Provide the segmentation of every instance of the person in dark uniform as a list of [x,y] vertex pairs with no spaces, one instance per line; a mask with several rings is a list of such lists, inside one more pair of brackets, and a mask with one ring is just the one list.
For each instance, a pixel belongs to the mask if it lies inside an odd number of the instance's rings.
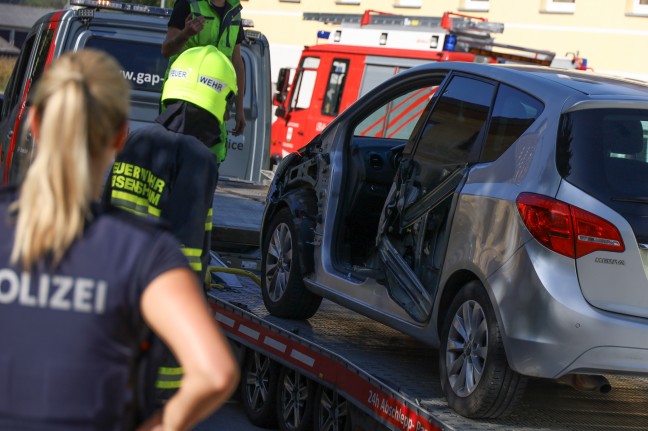
[[[235,100],[236,114],[236,124],[232,133],[236,136],[242,134],[246,125],[243,100],[245,91],[245,69],[243,60],[241,56],[240,45],[244,36],[240,12],[242,8],[239,0],[177,0],[173,8],[172,14],[169,20],[167,33],[162,45],[162,54],[169,59],[169,69],[179,54],[188,49],[198,46],[214,46],[229,58],[235,68],[238,91]],[[218,146],[213,149],[218,165],[224,160],[226,155],[227,132],[224,127],[220,130],[221,138]]]
[[[162,101],[168,108],[157,117],[152,125],[141,128],[130,134],[124,147],[117,157],[104,188],[104,202],[139,215],[157,217],[169,223],[171,230],[181,242],[183,252],[206,289],[210,287],[210,274],[207,270],[210,260],[212,220],[212,206],[218,173],[216,161],[205,142],[218,142],[226,108],[237,92],[235,71],[229,59],[213,46],[193,47],[183,52],[174,63],[162,94]],[[157,388],[155,398],[146,403],[146,411],[157,408],[180,387],[184,374],[173,356],[158,340],[151,339],[152,354],[159,361],[143,371]]]
[[136,389],[135,362],[140,355],[140,343],[148,327],[157,333],[176,354],[184,370],[183,388],[166,403],[164,410],[147,419],[139,429],[188,430],[225,402],[235,389],[240,372],[228,344],[211,315],[199,285],[174,236],[155,223],[114,208],[103,208],[97,204],[105,171],[126,139],[129,88],[116,61],[105,53],[88,49],[63,55],[50,66],[37,84],[29,120],[38,150],[21,188],[0,191],[0,328],[0,398],[0,430],[117,430],[133,428],[128,416]]

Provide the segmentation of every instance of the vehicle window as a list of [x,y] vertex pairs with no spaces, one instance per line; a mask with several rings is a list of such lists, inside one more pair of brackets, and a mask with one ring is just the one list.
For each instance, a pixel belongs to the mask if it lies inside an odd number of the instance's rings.
[[[159,45],[133,41],[126,41],[114,39],[97,37],[90,37],[84,46],[103,50],[115,57],[122,67],[122,74],[131,84],[133,89],[146,91],[161,92],[165,72],[168,64],[168,60],[162,56]],[[137,55],[132,54],[137,51]]]
[[643,200],[642,208],[645,207],[645,200],[648,195],[648,153],[647,149],[648,131],[648,110],[618,109],[593,109],[573,112],[562,116],[557,149],[557,166],[560,173],[566,180],[622,213],[626,212],[621,207],[633,201],[637,203]]
[[304,109],[309,108],[314,88],[317,74],[317,69],[320,63],[320,59],[316,57],[305,57],[302,61],[300,69],[295,80],[295,88],[293,92],[291,106],[293,110],[298,109]]
[[440,98],[424,127],[420,140],[415,149],[414,160],[419,167],[419,180],[424,190],[428,190],[435,187],[446,177],[457,168],[472,162],[476,162],[479,155],[477,138],[485,125],[495,88],[493,84],[464,77],[458,76],[453,78]]
[[348,60],[335,59],[332,65],[328,83],[325,94],[324,103],[322,109],[322,115],[337,116],[339,112],[341,100],[344,88],[345,80],[349,64]]
[[46,65],[50,47],[54,33],[54,29],[49,29],[43,33],[40,39],[36,48],[35,57],[35,61],[33,71],[31,75],[32,82],[32,86],[36,83],[43,73]]
[[486,141],[480,160],[486,162],[494,161],[502,154],[519,138],[541,113],[544,107],[540,101],[518,90],[506,85],[500,85],[496,98]]
[[26,40],[23,46],[15,67],[6,87],[7,91],[5,92],[2,113],[2,118],[6,117],[13,108],[19,101],[21,94],[23,79],[26,76],[30,58],[35,40],[35,34]]
[[407,140],[410,136],[414,128],[430,100],[438,87],[434,86],[416,89],[388,102],[372,113],[367,117],[354,129],[354,136],[360,136]]
[[359,94],[361,96],[365,94],[383,82],[395,75],[398,69],[394,66],[378,65],[367,64],[366,66]]

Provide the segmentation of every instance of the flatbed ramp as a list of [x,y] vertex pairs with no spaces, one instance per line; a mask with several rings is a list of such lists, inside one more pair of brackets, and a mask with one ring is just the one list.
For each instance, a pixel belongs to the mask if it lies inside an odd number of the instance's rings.
[[316,315],[307,321],[286,320],[269,315],[263,304],[259,286],[241,277],[239,286],[211,289],[208,294],[209,303],[227,336],[247,347],[292,368],[323,385],[330,387],[384,427],[394,430],[571,430],[648,430],[648,378],[608,376],[613,388],[608,394],[575,391],[572,387],[547,380],[531,379],[523,399],[517,409],[504,419],[475,421],[461,417],[448,408],[442,394],[437,373],[438,363],[436,351],[410,337],[325,300]]

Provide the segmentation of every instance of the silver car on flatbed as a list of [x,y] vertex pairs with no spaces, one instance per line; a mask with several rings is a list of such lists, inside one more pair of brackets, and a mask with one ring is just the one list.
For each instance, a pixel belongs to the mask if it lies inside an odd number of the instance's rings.
[[304,148],[282,160],[268,193],[262,228],[262,287],[265,306],[275,316],[306,319],[315,313],[323,297],[413,336],[439,349],[441,385],[450,406],[463,416],[498,417],[510,411],[523,392],[527,376],[562,379],[583,388],[611,389],[602,374],[648,374],[648,84],[582,72],[526,66],[436,63],[401,72],[356,102]]

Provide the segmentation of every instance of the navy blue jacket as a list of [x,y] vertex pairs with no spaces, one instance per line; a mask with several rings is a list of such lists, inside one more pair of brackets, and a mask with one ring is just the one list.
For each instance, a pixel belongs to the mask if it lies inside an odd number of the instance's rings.
[[195,137],[176,131],[169,130],[161,124],[155,123],[131,133],[122,151],[118,154],[104,189],[104,202],[138,214],[159,217],[170,224],[170,228],[182,245],[182,249],[202,283],[205,279],[209,256],[212,216],[212,204],[218,178],[218,167],[208,148]]
[[0,430],[122,430],[125,406],[132,395],[130,390],[131,366],[145,328],[140,312],[140,299],[144,289],[157,276],[170,269],[187,266],[187,261],[180,251],[179,244],[172,234],[141,218],[115,210],[108,212],[95,211],[81,238],[72,245],[57,268],[52,271],[47,263],[41,262],[29,274],[8,263],[15,236],[14,226],[8,213],[8,205],[15,197],[15,193],[1,192],[0,197],[0,341]]

